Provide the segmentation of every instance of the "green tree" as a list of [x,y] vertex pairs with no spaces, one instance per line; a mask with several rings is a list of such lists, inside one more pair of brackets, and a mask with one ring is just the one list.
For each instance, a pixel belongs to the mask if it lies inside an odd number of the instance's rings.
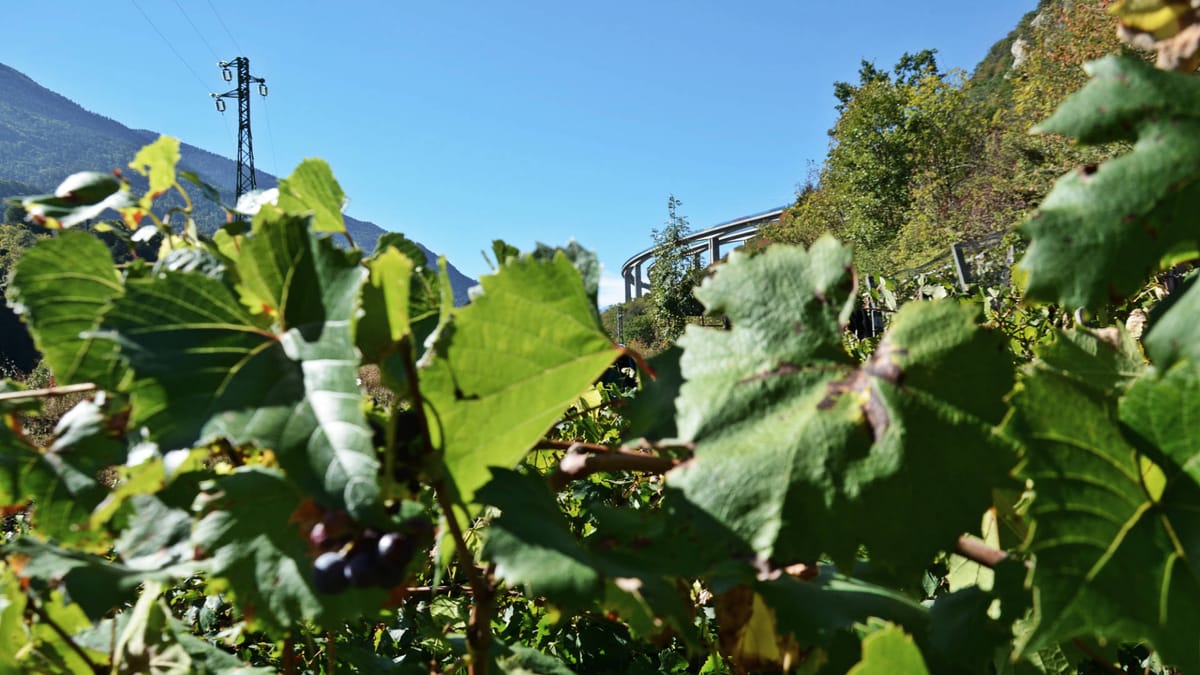
[[633,298],[628,302],[611,306],[602,313],[601,318],[606,331],[615,342],[621,342],[643,353],[649,353],[654,350],[657,338],[648,297]]
[[834,92],[840,117],[830,132],[830,151],[815,183],[810,179],[785,217],[767,235],[775,241],[810,244],[823,233],[831,232],[853,243],[864,268],[870,271],[890,271],[920,262],[960,230],[962,223],[946,216],[955,212],[956,188],[978,160],[981,141],[979,107],[966,97],[964,74],[939,72],[934,50],[924,50],[915,54],[905,53],[889,73],[864,60],[859,70],[859,83],[835,82]]
[[679,215],[678,208],[683,203],[672,194],[668,201],[668,219],[662,229],[657,229],[652,233],[655,244],[655,259],[649,270],[651,314],[659,344],[670,344],[683,332],[688,316],[697,315],[698,306],[692,294],[697,272],[693,261],[688,258],[684,241],[691,230],[686,217]]

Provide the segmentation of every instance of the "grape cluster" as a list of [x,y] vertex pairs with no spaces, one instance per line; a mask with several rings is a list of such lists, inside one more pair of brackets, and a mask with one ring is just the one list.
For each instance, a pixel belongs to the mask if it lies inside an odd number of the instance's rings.
[[314,547],[323,551],[313,562],[313,582],[317,591],[326,594],[338,594],[352,587],[373,587],[390,588],[402,582],[416,553],[432,540],[433,528],[429,520],[423,517],[411,518],[401,523],[396,531],[380,534],[372,530],[355,531],[347,514],[332,512],[312,527],[309,537]]

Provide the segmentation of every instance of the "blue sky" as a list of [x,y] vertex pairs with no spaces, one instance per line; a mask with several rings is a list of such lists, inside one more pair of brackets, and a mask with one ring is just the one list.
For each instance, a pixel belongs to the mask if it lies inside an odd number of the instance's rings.
[[863,57],[889,68],[903,52],[936,47],[942,67],[971,69],[1037,2],[1030,0],[897,2],[893,1],[675,0],[356,1],[113,0],[105,3],[59,0],[52,3],[6,3],[0,60],[83,106],[135,128],[153,129],[226,156],[236,155],[236,106],[219,115],[207,94],[229,90],[214,62],[245,54],[254,74],[267,78],[269,97],[252,101],[256,167],[284,177],[306,156],[328,159],[350,200],[348,213],[417,239],[475,278],[488,270],[480,252],[500,237],[523,249],[575,239],[598,253],[607,270],[602,304],[623,299],[617,274],[624,259],[650,245],[650,231],[665,221],[668,194],[676,194],[694,230],[790,202],[809,170],[824,158],[834,117],[833,81],[853,80]]

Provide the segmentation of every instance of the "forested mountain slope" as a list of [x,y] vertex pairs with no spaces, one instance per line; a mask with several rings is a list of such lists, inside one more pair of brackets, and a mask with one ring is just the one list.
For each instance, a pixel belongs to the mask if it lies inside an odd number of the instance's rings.
[[858,263],[866,271],[896,276],[943,253],[951,243],[1009,231],[1029,214],[1057,177],[1073,166],[1100,161],[1118,149],[1110,147],[1084,149],[1057,136],[1030,136],[1029,129],[1049,116],[1058,103],[1085,83],[1084,63],[1121,48],[1106,8],[1109,0],[1043,0],[1004,39],[996,43],[972,74],[940,68],[933,45],[917,44],[894,65],[862,62],[858,82],[833,84],[834,104],[841,115],[830,132],[829,152],[818,174],[808,178],[783,220],[763,232],[769,241],[809,244],[826,231],[854,244]]

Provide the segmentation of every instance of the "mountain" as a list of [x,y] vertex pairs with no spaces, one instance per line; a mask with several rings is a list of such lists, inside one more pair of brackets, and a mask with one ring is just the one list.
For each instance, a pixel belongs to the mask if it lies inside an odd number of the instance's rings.
[[[34,192],[51,192],[66,176],[79,171],[125,167],[139,149],[159,136],[157,132],[131,129],[109,118],[90,112],[63,96],[47,89],[13,68],[0,63],[0,198],[25,193],[32,186]],[[224,203],[233,203],[236,162],[194,146],[182,143],[179,170],[194,172],[205,182],[217,188]],[[346,226],[357,245],[369,253],[385,230],[374,223],[345,216]],[[224,220],[224,214],[217,205],[197,198],[194,216],[202,231],[213,232]],[[467,290],[476,283],[450,264],[449,271],[457,302],[467,301]],[[256,171],[256,183],[261,189],[277,185],[276,177],[262,171]],[[436,256],[420,243],[431,264],[436,263]],[[136,183],[141,178],[129,170],[126,175]]]

